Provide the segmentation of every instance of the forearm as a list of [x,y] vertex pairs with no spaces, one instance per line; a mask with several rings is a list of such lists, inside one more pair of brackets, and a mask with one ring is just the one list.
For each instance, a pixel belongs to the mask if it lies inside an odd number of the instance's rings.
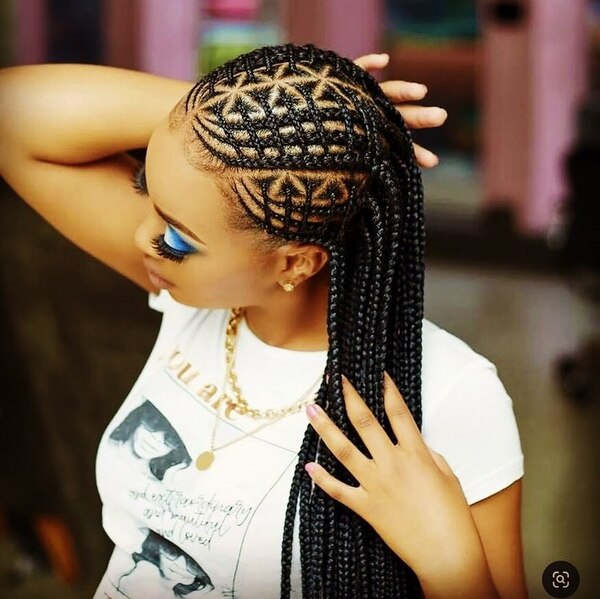
[[180,99],[193,86],[193,82],[180,81],[131,70],[95,65],[67,64],[45,64],[0,69],[0,129],[2,136],[0,143],[0,165],[5,155],[16,151],[40,160],[66,164],[80,164],[132,149],[146,146],[154,129]]
[[482,546],[477,539],[467,550],[456,555],[456,564],[448,564],[449,561],[433,559],[428,569],[417,573],[425,599],[501,599],[495,588]]
[[481,566],[474,569],[469,569],[462,572],[453,572],[451,576],[443,576],[438,574],[427,579],[420,579],[421,585],[425,599],[501,599],[493,583],[487,564],[485,566]]

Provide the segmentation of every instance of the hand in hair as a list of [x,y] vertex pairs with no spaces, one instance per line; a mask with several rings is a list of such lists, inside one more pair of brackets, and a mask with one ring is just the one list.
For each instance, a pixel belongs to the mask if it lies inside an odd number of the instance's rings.
[[306,464],[306,469],[315,484],[330,496],[352,510],[368,522],[394,552],[413,569],[421,581],[444,581],[446,590],[455,582],[463,592],[475,588],[493,593],[493,587],[479,536],[459,481],[444,458],[426,445],[406,403],[389,375],[385,372],[385,410],[397,442],[391,440],[350,382],[343,376],[343,390],[347,413],[350,420],[372,457],[366,456],[347,439],[320,407],[311,405],[308,411],[311,424],[332,453],[348,470],[360,485],[355,487],[343,483],[329,474],[323,467],[315,463]]
[[[439,127],[447,120],[447,113],[443,108],[413,104],[424,98],[427,93],[427,88],[422,84],[398,80],[381,82],[380,86],[389,100],[393,103],[401,114],[410,129],[419,129]],[[358,58],[353,62],[371,74],[386,67],[389,61],[389,54],[369,54]],[[439,158],[433,153],[417,144],[413,144],[416,158],[420,166],[424,168],[431,168],[439,164]]]

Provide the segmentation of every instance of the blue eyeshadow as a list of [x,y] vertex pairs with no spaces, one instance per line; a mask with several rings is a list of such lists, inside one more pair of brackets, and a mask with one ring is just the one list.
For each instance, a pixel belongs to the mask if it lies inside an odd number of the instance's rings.
[[196,248],[191,245],[184,240],[171,225],[167,224],[164,236],[164,242],[171,248],[180,252],[189,253],[193,253],[197,252]]

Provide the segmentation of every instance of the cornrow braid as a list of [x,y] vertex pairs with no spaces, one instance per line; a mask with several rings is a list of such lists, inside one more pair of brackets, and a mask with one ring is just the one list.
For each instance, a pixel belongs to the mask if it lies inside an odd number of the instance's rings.
[[[279,240],[321,245],[328,252],[330,273],[326,378],[322,381],[316,401],[357,447],[369,455],[345,413],[340,374],[346,374],[388,434],[394,438],[383,407],[383,376],[386,369],[399,388],[420,430],[421,426],[421,334],[423,306],[425,240],[421,175],[413,153],[411,136],[403,120],[372,77],[349,60],[313,46],[286,45],[261,48],[228,62],[200,80],[171,112],[170,127],[184,125],[184,148],[191,164],[215,172],[236,216],[236,224]],[[340,481],[353,485],[358,484],[308,426],[300,447],[285,516],[281,557],[281,597],[290,597],[294,523],[298,513],[303,597],[314,599],[322,597],[391,597],[404,599],[420,597],[420,585],[414,572],[390,550],[364,520],[316,487],[305,473],[304,464],[315,460]]]

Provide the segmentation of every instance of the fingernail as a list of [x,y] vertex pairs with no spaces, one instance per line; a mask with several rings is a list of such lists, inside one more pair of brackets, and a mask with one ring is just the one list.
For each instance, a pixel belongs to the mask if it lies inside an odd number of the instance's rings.
[[304,469],[305,467],[306,472],[310,475],[313,473],[315,466],[315,464],[311,462],[306,464],[305,465]]
[[317,416],[318,412],[318,407],[314,404],[309,404],[306,408],[306,412],[308,417],[311,421],[313,419]]
[[437,162],[439,162],[437,155],[430,151],[425,149],[424,156],[426,158],[433,163],[437,164]]
[[343,373],[341,376],[342,381],[342,385],[345,386],[349,383],[349,382],[347,378]]
[[414,93],[421,93],[425,94],[428,92],[428,88],[424,84],[414,83],[413,82],[412,86]]

